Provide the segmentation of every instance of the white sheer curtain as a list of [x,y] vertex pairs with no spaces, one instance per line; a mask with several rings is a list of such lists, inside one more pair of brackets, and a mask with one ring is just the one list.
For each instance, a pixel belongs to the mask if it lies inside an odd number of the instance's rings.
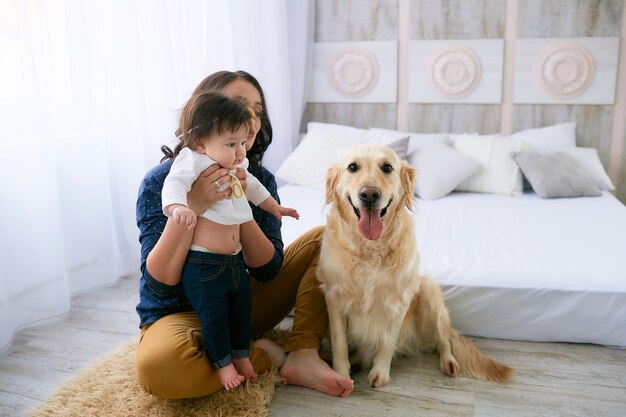
[[244,69],[257,76],[265,90],[277,136],[267,163],[272,170],[292,148],[304,102],[307,40],[312,38],[311,1],[199,0],[0,0],[0,348],[9,343],[15,328],[68,311],[71,293],[107,283],[138,268],[139,251],[134,209],[138,186],[145,172],[160,160],[160,144],[171,144],[178,110],[201,79],[211,72],[223,69]]
[[231,0],[233,16],[240,17],[233,20],[233,42],[234,60],[240,67],[255,75],[263,87],[274,130],[274,141],[265,156],[264,164],[270,171],[275,172],[286,157],[297,143],[301,117],[305,105],[308,82],[308,68],[312,51],[315,24],[314,1],[265,1]]

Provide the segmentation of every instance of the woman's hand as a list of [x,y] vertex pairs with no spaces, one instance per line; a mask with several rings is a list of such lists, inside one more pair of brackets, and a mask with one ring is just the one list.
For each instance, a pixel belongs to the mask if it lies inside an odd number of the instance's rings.
[[204,170],[192,185],[191,189],[187,195],[187,199],[188,207],[194,211],[198,215],[215,203],[228,197],[232,192],[230,186],[223,191],[218,191],[221,186],[229,181],[228,170],[219,166],[218,164],[213,164]]

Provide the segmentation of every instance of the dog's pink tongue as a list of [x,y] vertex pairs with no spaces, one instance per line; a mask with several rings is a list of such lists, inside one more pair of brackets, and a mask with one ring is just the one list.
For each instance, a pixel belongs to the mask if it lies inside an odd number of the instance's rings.
[[361,234],[366,238],[370,240],[375,240],[379,238],[382,232],[383,226],[382,221],[380,217],[380,210],[375,210],[371,209],[361,208],[360,211],[360,218],[358,222],[358,228]]

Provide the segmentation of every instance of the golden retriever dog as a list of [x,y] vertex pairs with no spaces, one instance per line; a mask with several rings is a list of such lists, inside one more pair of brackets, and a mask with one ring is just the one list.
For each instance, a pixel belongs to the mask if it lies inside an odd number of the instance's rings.
[[452,327],[440,288],[433,280],[419,275],[419,256],[412,217],[415,170],[387,147],[375,145],[362,145],[351,148],[328,172],[326,182],[326,203],[331,204],[321,250],[318,277],[326,299],[329,315],[333,362],[333,368],[342,375],[349,376],[350,369],[349,348],[356,349],[356,359],[366,368],[372,367],[367,379],[370,386],[381,387],[390,381],[390,365],[394,355],[414,355],[421,351],[437,351],[439,355],[439,368],[445,375],[456,376],[462,373],[479,379],[506,382],[512,375],[512,369],[487,357]]

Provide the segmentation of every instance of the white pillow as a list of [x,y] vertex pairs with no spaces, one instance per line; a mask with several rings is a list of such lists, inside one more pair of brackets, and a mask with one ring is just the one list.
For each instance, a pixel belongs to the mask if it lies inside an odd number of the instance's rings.
[[[449,142],[450,146],[454,147],[454,145],[457,139],[464,136],[469,134],[472,135],[479,135],[479,133],[477,132],[466,132],[462,133],[453,133],[449,134]],[[500,135],[496,133],[495,133],[492,135]]]
[[327,171],[336,160],[343,149],[356,145],[369,143],[374,144],[388,145],[398,153],[401,158],[406,155],[406,149],[408,145],[408,137],[398,139],[374,135],[366,137],[362,135],[343,135],[318,124],[312,128],[310,132],[306,134],[300,143],[281,165],[276,173],[277,177],[290,183],[317,189],[324,190]]
[[462,154],[449,146],[438,143],[434,143],[429,145],[421,146],[412,154],[408,156],[408,161],[412,167],[416,169],[415,193],[417,197],[427,200],[432,200],[440,198],[450,193],[462,182],[478,172],[481,168],[481,164],[472,158]]
[[367,133],[367,129],[362,129],[344,125],[327,123],[317,122],[307,122],[307,133],[320,129],[326,132],[328,132],[350,139],[358,139],[362,137]]
[[591,148],[576,147],[574,148],[563,149],[562,151],[568,153],[580,167],[593,181],[600,190],[614,190],[615,188],[604,168],[598,154],[597,149]]
[[509,137],[516,139],[522,140],[532,146],[532,150],[538,152],[562,150],[576,147],[576,123],[561,123],[555,125],[539,128],[525,130],[514,133]]
[[435,134],[413,133],[379,128],[370,128],[367,135],[375,135],[398,139],[408,136],[410,138],[409,141],[407,153],[411,154],[417,150],[421,146],[429,145],[434,143],[439,144],[449,144],[449,134],[446,133],[442,134]]
[[522,174],[517,163],[513,160],[511,153],[516,151],[529,150],[530,146],[526,144],[521,140],[499,135],[472,135],[466,134],[456,139],[454,146],[456,150],[478,161],[481,165],[481,170],[460,184],[455,190],[462,191],[516,195],[523,191]]
[[[376,137],[376,138],[371,137],[364,141],[359,141],[359,144],[379,144],[384,145],[388,147],[394,151],[401,159],[406,159],[407,155],[406,151],[408,147],[409,137],[407,136],[391,142],[387,143],[389,139],[385,138]],[[336,161],[341,159],[356,145],[350,144],[352,145],[338,147],[336,151]]]
[[341,147],[351,146],[358,143],[355,139],[351,139],[322,129],[313,129],[306,134],[300,143],[282,164],[276,173],[277,177],[290,183],[323,190],[325,187],[325,180],[326,172],[335,161],[337,149]]

